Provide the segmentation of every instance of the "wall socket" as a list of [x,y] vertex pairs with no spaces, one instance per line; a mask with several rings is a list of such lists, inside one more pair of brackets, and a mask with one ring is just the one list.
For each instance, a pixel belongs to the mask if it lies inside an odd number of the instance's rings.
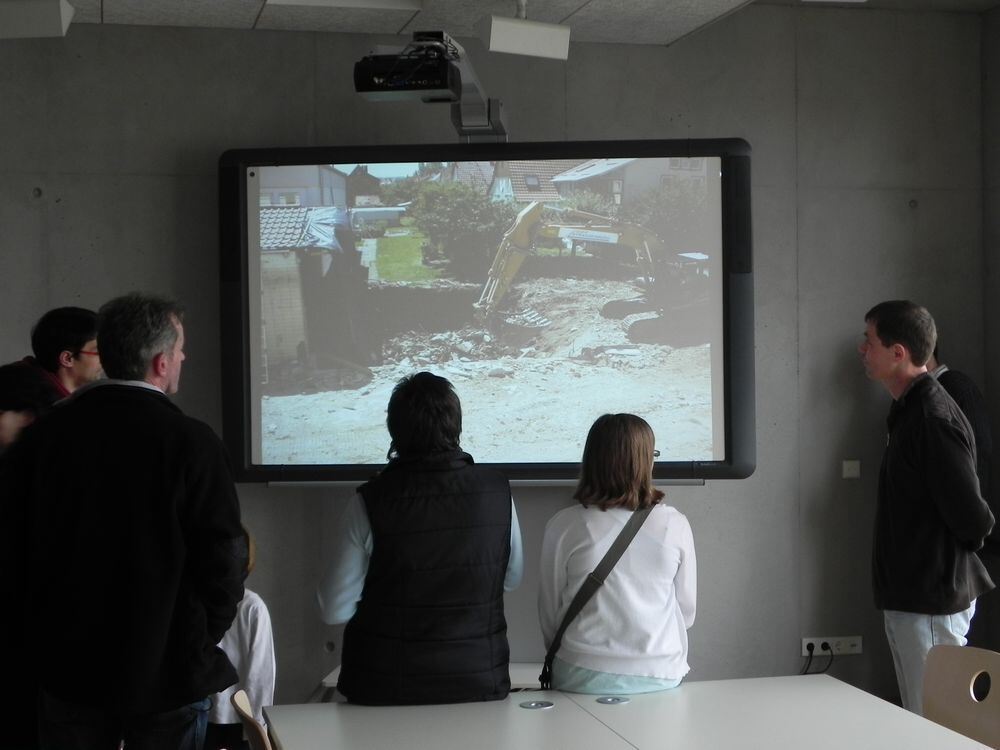
[[840,655],[861,654],[863,641],[862,636],[839,636],[837,637],[810,637],[802,639],[802,656],[809,656],[808,646],[811,642],[814,646],[813,657],[828,656],[832,653],[822,648],[822,644],[828,644],[834,655]]

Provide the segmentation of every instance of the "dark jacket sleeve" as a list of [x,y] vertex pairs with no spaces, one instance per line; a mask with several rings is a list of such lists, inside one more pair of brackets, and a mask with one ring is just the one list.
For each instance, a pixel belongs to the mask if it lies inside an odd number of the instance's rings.
[[206,425],[196,423],[200,432],[200,460],[193,462],[187,485],[188,498],[186,528],[189,545],[189,572],[195,594],[204,609],[206,629],[212,643],[218,643],[231,625],[236,614],[238,604],[243,597],[243,583],[247,574],[248,549],[240,518],[239,503],[228,460],[221,442]]
[[979,550],[994,524],[994,517],[980,492],[975,460],[975,448],[970,441],[971,429],[963,430],[962,426],[942,418],[927,419],[924,431],[924,455],[928,459],[924,468],[928,492],[946,525],[965,549]]

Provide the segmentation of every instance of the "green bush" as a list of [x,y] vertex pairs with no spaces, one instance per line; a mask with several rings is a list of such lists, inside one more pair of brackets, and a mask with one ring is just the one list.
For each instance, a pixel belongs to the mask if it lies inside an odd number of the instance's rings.
[[423,253],[425,259],[444,258],[449,262],[449,273],[459,279],[480,281],[484,279],[502,236],[517,214],[515,204],[508,202],[493,202],[485,195],[461,183],[428,183],[421,184],[414,197],[408,213],[426,238],[427,246]]
[[623,207],[621,214],[622,219],[642,226],[656,233],[668,248],[693,250],[700,249],[701,238],[712,235],[715,217],[706,211],[707,197],[704,182],[676,177],[668,180],[661,186],[645,191]]

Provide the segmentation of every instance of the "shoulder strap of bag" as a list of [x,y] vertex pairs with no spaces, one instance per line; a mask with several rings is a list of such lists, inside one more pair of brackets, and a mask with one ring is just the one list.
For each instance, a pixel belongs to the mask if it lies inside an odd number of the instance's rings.
[[655,505],[643,509],[634,511],[606,554],[592,572],[586,578],[573,598],[547,651],[542,671],[539,677],[541,689],[551,689],[551,669],[554,658],[560,647],[563,636],[568,626],[604,582],[607,576],[614,567],[635,536]]

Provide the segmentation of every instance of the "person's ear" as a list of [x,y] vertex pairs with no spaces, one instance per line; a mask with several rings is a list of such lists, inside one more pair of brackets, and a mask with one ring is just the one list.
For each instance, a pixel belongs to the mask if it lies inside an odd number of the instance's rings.
[[167,357],[165,353],[161,352],[154,355],[150,366],[152,371],[155,376],[160,377],[164,376],[167,373],[168,367]]
[[59,353],[57,360],[60,367],[69,368],[73,367],[73,362],[75,358],[73,353],[68,350],[64,350]]

